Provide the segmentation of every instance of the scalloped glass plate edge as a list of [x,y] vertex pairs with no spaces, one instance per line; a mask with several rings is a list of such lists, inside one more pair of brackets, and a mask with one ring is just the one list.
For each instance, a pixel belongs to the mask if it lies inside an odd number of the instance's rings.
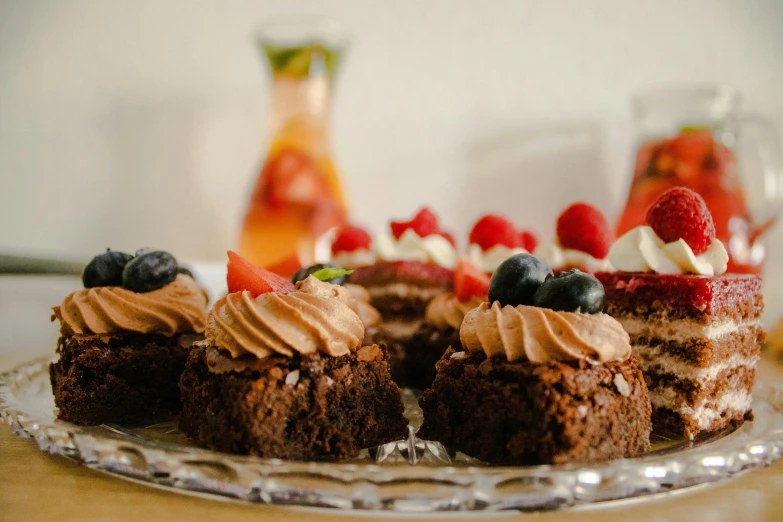
[[754,389],[754,421],[701,444],[671,452],[656,452],[637,458],[620,460],[588,466],[495,467],[383,463],[294,462],[228,455],[179,444],[163,443],[141,436],[137,437],[106,427],[82,427],[54,420],[50,410],[30,398],[51,393],[47,378],[49,358],[39,358],[0,375],[0,415],[18,436],[34,438],[41,450],[64,456],[101,471],[170,490],[253,503],[350,510],[376,510],[415,513],[516,510],[527,511],[562,509],[625,499],[656,498],[665,493],[723,481],[749,469],[765,467],[776,461],[783,450],[783,390],[760,380]]

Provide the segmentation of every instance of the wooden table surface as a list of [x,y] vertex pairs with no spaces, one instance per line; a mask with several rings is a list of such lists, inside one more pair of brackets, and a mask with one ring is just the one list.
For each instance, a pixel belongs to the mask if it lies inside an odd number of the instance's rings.
[[[327,513],[250,505],[204,499],[174,493],[112,477],[40,451],[34,441],[15,437],[3,423],[0,427],[0,520],[124,521],[149,520],[197,520],[201,522],[217,520],[314,521],[375,520],[371,517],[349,517],[339,511]],[[590,522],[611,519],[634,521],[751,521],[783,520],[783,460],[766,469],[749,472],[734,480],[671,498],[648,500],[628,506],[618,505],[585,511],[568,511],[539,514],[516,514],[502,520],[534,519],[541,521],[556,520]],[[76,283],[64,278],[42,278],[0,277],[0,371],[31,358],[52,352],[57,329],[48,323],[48,306],[57,303]],[[764,366],[766,377],[783,381],[783,367],[767,361]],[[477,516],[471,520],[484,520],[490,518]],[[384,520],[395,520],[384,514]]]

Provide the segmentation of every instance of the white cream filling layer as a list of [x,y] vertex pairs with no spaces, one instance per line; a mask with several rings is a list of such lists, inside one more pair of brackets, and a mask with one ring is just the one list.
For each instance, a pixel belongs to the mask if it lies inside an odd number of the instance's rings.
[[388,320],[380,322],[377,326],[378,331],[383,335],[397,341],[402,341],[407,340],[413,337],[419,329],[423,321],[418,319],[409,320],[401,319],[396,320]]
[[687,319],[669,319],[665,317],[658,321],[653,321],[632,317],[615,317],[630,336],[639,336],[650,337],[679,342],[694,339],[704,339],[715,340],[727,335],[751,328],[761,327],[761,321],[751,321],[739,323],[733,320],[716,321],[706,325]]
[[400,298],[414,298],[426,301],[429,301],[438,295],[442,294],[445,290],[439,287],[421,287],[411,284],[410,283],[392,283],[376,286],[371,286],[365,287],[373,300],[392,296]]
[[670,388],[650,390],[650,400],[654,407],[669,409],[683,416],[695,420],[700,429],[708,429],[713,421],[721,417],[721,413],[728,411],[735,412],[744,412],[749,410],[751,406],[752,396],[747,390],[742,389],[725,393],[715,401],[704,401],[694,405],[685,404],[679,393]]
[[759,360],[759,356],[746,357],[736,354],[724,360],[706,367],[700,367],[682,361],[666,353],[662,353],[659,347],[640,346],[636,345],[633,349],[634,354],[640,359],[640,369],[644,372],[655,370],[660,373],[665,373],[675,375],[681,379],[704,383],[714,380],[720,373],[728,369],[743,367],[753,368]]

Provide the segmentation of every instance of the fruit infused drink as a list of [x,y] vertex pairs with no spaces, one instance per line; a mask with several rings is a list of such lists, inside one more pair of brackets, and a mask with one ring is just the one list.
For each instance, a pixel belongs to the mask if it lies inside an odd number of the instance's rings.
[[270,119],[272,137],[266,159],[251,196],[243,224],[239,246],[240,254],[260,266],[270,266],[295,255],[304,267],[313,263],[316,256],[316,241],[330,230],[345,223],[347,212],[340,180],[330,154],[328,134],[330,91],[339,56],[339,48],[316,43],[303,45],[275,45],[264,41],[263,46],[273,77]]
[[758,233],[753,226],[737,171],[734,152],[716,139],[710,129],[685,127],[674,137],[651,140],[644,143],[638,149],[632,182],[625,209],[618,222],[616,232],[618,237],[633,228],[644,223],[647,210],[660,194],[675,186],[686,186],[701,195],[713,217],[717,236],[726,246],[730,253],[729,272],[756,273],[761,269],[761,259],[755,259],[762,251],[753,252],[753,239]]

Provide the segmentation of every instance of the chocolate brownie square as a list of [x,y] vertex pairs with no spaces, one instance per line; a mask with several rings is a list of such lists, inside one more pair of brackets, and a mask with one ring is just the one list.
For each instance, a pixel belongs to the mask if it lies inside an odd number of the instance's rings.
[[449,347],[460,347],[459,330],[451,328],[443,329],[422,322],[418,330],[406,345],[402,346],[394,341],[389,342],[389,349],[392,354],[391,363],[391,371],[392,377],[400,386],[423,390],[429,387],[437,376],[436,364]]
[[50,365],[50,377],[59,419],[83,425],[113,423],[129,425],[140,424],[177,413],[181,406],[178,384],[191,344],[201,337],[193,335],[166,337],[165,335],[135,334],[123,334],[61,337],[58,342],[59,360]]
[[446,447],[486,462],[505,465],[527,465],[592,462],[633,456],[650,448],[650,404],[645,383],[634,359],[597,365],[555,362],[542,363],[520,362],[510,363],[501,357],[488,359],[483,353],[456,352],[450,348],[437,365],[438,374],[432,386],[419,400],[425,418],[418,437],[443,443]]
[[223,452],[298,460],[308,460],[328,455],[340,458],[354,457],[363,449],[405,438],[408,423],[403,414],[401,391],[390,378],[387,352],[377,345],[365,346],[345,356],[333,357],[314,353],[291,358],[275,356],[260,359],[250,356],[233,359],[226,353],[211,346],[197,345],[191,353],[180,383],[183,407],[179,422],[180,429],[199,445]]

